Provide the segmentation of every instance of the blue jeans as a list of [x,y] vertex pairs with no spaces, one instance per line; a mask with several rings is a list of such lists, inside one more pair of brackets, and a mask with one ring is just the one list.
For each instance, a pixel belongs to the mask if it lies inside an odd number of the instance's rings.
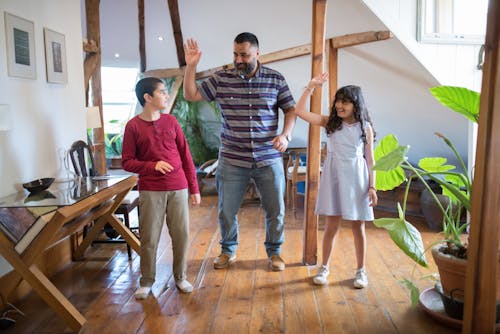
[[281,253],[281,245],[284,240],[284,214],[285,210],[284,199],[285,184],[283,167],[282,163],[276,163],[270,166],[256,168],[245,168],[232,165],[220,159],[217,169],[216,176],[218,196],[219,216],[219,223],[221,234],[221,239],[222,253],[231,254],[235,254],[238,244],[238,219],[237,215],[250,180],[253,179],[260,195],[261,206],[265,213],[265,221],[266,235],[265,246],[268,257]]

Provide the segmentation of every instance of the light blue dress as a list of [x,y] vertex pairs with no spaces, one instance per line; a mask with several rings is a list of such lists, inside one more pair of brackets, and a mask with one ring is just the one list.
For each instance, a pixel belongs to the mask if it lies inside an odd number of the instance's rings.
[[318,196],[315,211],[317,215],[341,216],[345,220],[361,220],[370,221],[374,219],[372,207],[368,206],[370,202],[368,193],[369,181],[369,173],[364,154],[364,143],[361,137],[362,133],[359,122],[352,124],[348,124],[344,122],[341,129],[327,136],[327,155],[324,162],[323,171],[321,175]]

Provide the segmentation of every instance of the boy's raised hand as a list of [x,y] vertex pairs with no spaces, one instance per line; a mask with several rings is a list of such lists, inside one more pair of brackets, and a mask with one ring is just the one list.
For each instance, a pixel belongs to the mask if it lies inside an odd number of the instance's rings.
[[201,57],[202,52],[199,49],[197,41],[194,39],[190,38],[183,44],[185,56],[186,65],[197,65]]

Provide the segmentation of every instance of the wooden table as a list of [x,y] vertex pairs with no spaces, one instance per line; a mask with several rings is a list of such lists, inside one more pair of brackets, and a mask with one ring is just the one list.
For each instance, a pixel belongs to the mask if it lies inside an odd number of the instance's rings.
[[[10,294],[24,278],[33,289],[67,324],[73,330],[78,332],[86,321],[84,317],[35,265],[36,260],[42,255],[43,251],[58,241],[75,233],[94,220],[94,223],[81,243],[74,252],[74,257],[78,258],[82,257],[86,249],[99,234],[106,223],[111,224],[114,228],[136,252],[140,251],[140,243],[136,236],[115,217],[114,212],[128,192],[135,186],[138,177],[133,176],[118,176],[83,178],[78,178],[70,182],[54,183],[48,190],[29,196],[27,192],[21,192],[0,199],[0,254],[12,265],[17,275],[0,289],[1,294],[7,301]],[[27,222],[23,228],[21,221]]]

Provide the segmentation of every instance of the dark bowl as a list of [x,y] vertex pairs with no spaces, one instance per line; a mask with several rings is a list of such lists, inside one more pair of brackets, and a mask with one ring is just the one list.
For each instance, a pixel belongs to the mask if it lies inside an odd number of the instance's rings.
[[36,193],[45,190],[50,187],[50,186],[56,178],[42,178],[40,179],[34,180],[23,184],[22,186],[31,193]]

